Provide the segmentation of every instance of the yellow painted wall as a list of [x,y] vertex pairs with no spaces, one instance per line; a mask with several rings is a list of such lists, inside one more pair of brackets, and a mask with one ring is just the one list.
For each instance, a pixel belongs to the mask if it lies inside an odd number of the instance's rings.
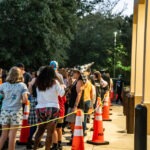
[[130,86],[131,84],[130,91],[131,93],[135,93],[135,71],[136,57],[135,59],[136,55],[136,43],[137,37],[136,39],[137,33],[136,34],[137,28],[137,24],[133,23],[132,32],[132,51],[131,66],[131,81]]
[[143,86],[143,65],[144,49],[144,38],[145,34],[144,36],[145,26],[145,4],[139,4],[138,6],[138,10],[137,27],[137,43],[136,54],[136,58],[135,75],[135,96],[142,96],[143,89],[142,84]]
[[143,97],[144,103],[147,107],[147,131],[150,136],[150,27],[149,29],[150,25],[150,1],[147,0],[146,7],[147,5],[146,10],[146,19],[145,34],[145,49],[144,49],[145,51],[144,56],[145,54],[144,63],[144,77],[143,92]]

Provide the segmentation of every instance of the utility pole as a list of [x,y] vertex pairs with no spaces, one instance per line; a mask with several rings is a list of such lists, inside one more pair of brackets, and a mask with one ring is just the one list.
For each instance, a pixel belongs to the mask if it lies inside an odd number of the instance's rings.
[[115,61],[116,53],[115,52],[117,39],[117,32],[115,30],[114,35],[114,56],[113,54],[114,58],[114,59],[113,63],[114,61],[113,68],[113,77],[115,78],[116,77],[115,73],[115,69],[116,61],[115,63],[116,59]]

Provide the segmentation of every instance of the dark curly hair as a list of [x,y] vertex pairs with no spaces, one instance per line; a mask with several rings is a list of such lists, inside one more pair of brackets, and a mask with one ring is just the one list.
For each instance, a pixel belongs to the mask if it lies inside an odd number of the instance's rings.
[[47,91],[45,90],[51,87],[55,84],[56,75],[54,69],[52,67],[48,66],[46,66],[40,73],[36,80],[35,86],[36,85],[40,91]]

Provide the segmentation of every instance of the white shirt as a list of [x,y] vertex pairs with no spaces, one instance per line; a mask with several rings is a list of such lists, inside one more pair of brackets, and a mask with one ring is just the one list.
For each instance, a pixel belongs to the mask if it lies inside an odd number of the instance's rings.
[[65,93],[64,87],[60,85],[58,81],[56,79],[56,84],[55,84],[51,87],[47,89],[45,90],[47,91],[39,91],[38,87],[37,90],[37,101],[38,103],[36,107],[37,108],[52,107],[59,108],[58,96],[61,96],[62,97]]

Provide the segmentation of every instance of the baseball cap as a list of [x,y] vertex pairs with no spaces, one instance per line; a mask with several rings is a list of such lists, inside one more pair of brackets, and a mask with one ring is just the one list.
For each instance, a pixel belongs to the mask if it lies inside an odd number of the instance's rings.
[[50,65],[55,71],[58,67],[58,62],[56,61],[52,61],[51,60]]

